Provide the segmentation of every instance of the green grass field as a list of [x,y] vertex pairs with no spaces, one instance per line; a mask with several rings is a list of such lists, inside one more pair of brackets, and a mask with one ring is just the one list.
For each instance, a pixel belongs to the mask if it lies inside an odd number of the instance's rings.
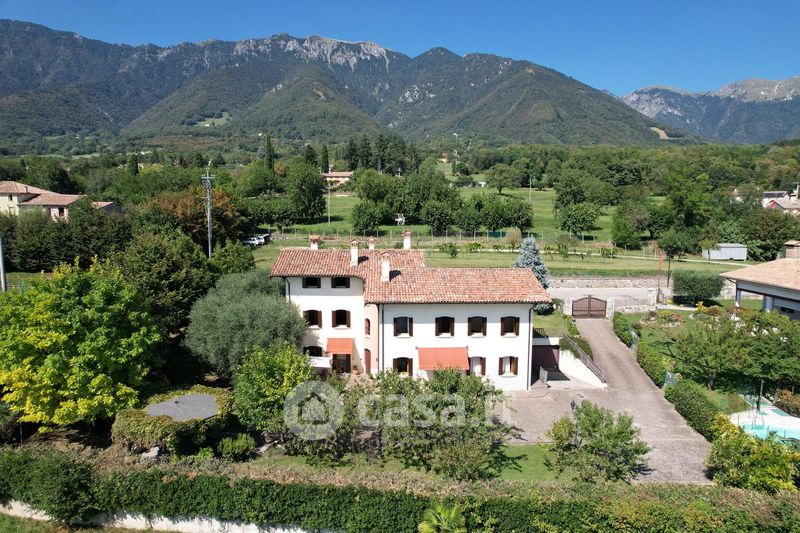
[[0,530],[4,533],[64,533],[68,531],[78,531],[82,533],[119,533],[132,531],[127,529],[109,528],[91,528],[69,529],[63,526],[56,524],[34,520],[13,517],[4,515],[0,515]]

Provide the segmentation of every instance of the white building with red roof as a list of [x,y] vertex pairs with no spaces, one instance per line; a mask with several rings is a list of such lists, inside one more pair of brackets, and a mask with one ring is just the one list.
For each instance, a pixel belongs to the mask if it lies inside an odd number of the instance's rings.
[[272,276],[284,278],[287,298],[297,306],[309,325],[303,348],[316,365],[342,373],[356,372],[370,374],[392,369],[416,377],[426,377],[436,368],[455,368],[487,377],[503,390],[527,390],[539,377],[532,374],[532,321],[534,304],[552,301],[531,270],[512,268],[432,268],[426,266],[421,251],[410,249],[410,235],[408,231],[404,237],[404,250],[376,250],[372,239],[368,249],[359,248],[358,241],[351,241],[351,249],[319,249],[319,237],[312,237],[311,248],[282,249],[272,269]]
[[[53,220],[67,220],[69,207],[83,197],[83,195],[58,193],[12,181],[0,181],[0,213],[5,214],[17,215],[22,211],[33,209],[48,212]],[[119,210],[117,204],[110,202],[91,202],[95,208],[110,211]]]

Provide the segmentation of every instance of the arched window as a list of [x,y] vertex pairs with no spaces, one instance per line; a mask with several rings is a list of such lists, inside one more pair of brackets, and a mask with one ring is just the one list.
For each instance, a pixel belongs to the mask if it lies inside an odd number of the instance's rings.
[[369,319],[365,319],[364,323],[365,333],[366,336],[370,336],[371,334],[371,322]]

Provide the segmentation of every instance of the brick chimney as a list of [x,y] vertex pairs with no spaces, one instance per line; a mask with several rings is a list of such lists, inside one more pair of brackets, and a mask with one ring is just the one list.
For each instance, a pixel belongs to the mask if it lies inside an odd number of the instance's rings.
[[390,256],[389,252],[382,252],[381,255],[381,282],[390,282],[390,259],[389,261]]
[[358,247],[359,245],[359,241],[355,239],[350,241],[350,267],[354,267],[358,266],[359,255],[359,251]]
[[785,257],[791,259],[800,260],[800,241],[796,240],[792,240],[785,243],[785,250],[786,248]]
[[375,250],[376,246],[376,241],[378,240],[374,237],[369,237],[367,243],[368,241],[368,246],[369,250]]
[[403,237],[403,249],[407,249],[405,250],[411,249],[411,238],[412,234],[410,230],[405,230],[402,235]]
[[320,237],[319,235],[310,235],[309,240],[310,244],[310,248],[313,250],[317,250],[319,249]]

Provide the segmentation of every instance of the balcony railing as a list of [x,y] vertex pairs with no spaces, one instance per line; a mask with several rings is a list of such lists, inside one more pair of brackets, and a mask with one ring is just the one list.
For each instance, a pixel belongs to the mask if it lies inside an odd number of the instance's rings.
[[565,332],[563,328],[549,328],[533,327],[533,337],[543,338],[548,337],[553,337],[560,338],[565,336]]

